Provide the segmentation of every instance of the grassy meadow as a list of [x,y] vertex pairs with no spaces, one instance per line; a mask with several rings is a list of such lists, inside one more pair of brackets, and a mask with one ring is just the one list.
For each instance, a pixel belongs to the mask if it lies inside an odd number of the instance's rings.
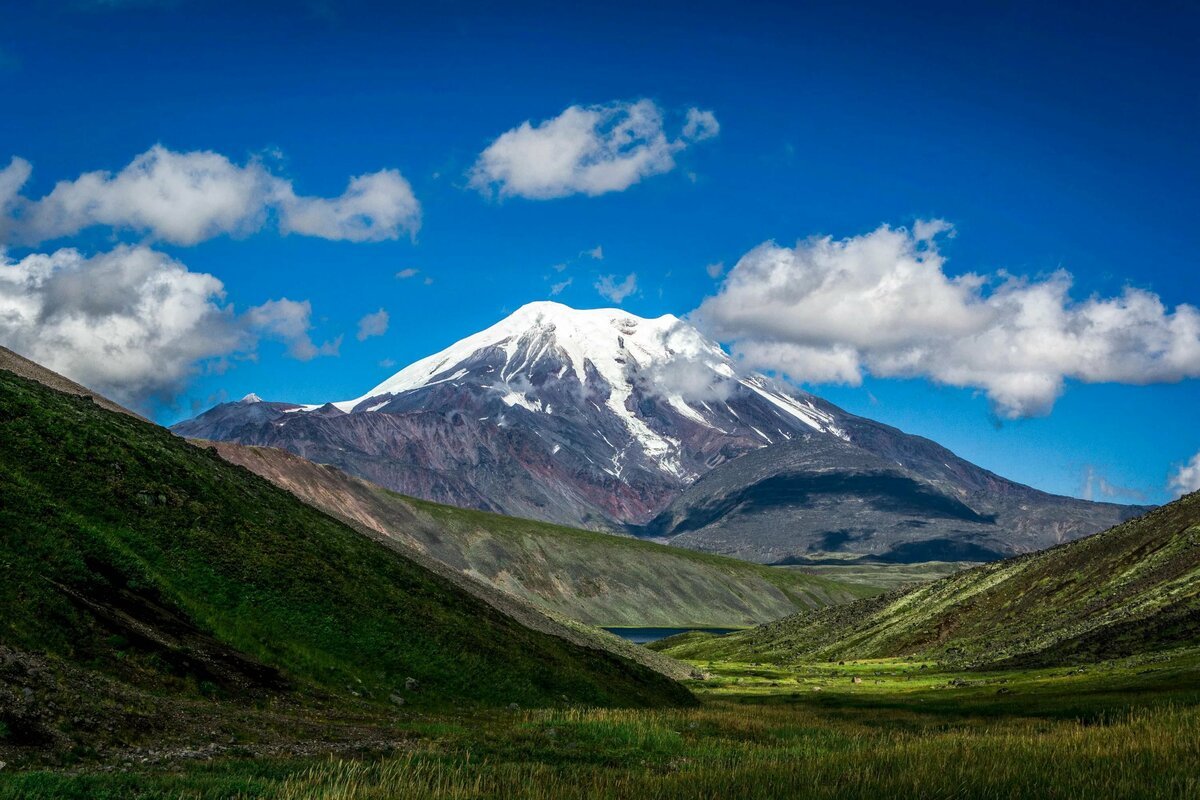
[[332,758],[250,758],[228,753],[214,760],[183,760],[154,765],[124,762],[78,766],[70,772],[0,773],[0,798],[257,798],[390,800],[394,798],[634,798],[638,800],[813,797],[818,798],[1187,798],[1200,796],[1200,651],[1179,652],[1081,667],[981,673],[944,671],[933,664],[903,659],[779,665],[699,662],[710,677],[691,686],[703,701],[698,708],[671,710],[561,708],[412,716],[396,722],[396,744],[385,751],[344,752]]

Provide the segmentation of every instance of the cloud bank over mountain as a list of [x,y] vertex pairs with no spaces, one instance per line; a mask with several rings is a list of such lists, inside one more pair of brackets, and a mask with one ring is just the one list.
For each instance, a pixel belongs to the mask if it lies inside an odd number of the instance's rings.
[[316,345],[310,337],[312,308],[307,301],[273,300],[239,313],[225,301],[223,282],[210,274],[194,272],[175,259],[147,247],[123,245],[90,257],[68,247],[49,254],[32,254],[16,262],[0,254],[0,339],[5,345],[88,386],[136,407],[153,398],[169,402],[199,369],[222,369],[228,358],[251,358],[261,338],[283,342],[291,356],[303,360],[337,353],[338,341]]
[[[222,281],[150,246],[153,242],[188,247],[219,236],[244,236],[273,225],[281,232],[349,242],[371,242],[415,234],[421,223],[421,208],[407,181],[393,168],[351,178],[343,195],[328,198],[299,195],[290,181],[273,173],[261,159],[253,158],[240,165],[212,151],[177,152],[156,144],[117,172],[95,171],[56,183],[48,194],[35,200],[20,193],[34,172],[31,163],[16,156],[0,172],[0,342],[82,383],[140,408],[152,400],[170,403],[199,371],[224,369],[232,360],[256,359],[260,340],[282,342],[289,357],[301,360],[338,355],[342,336],[318,343],[312,340],[312,307],[309,300],[271,299],[239,312],[226,299]],[[114,236],[131,234],[141,240],[89,255],[74,246],[10,257],[8,247],[34,248],[44,242],[76,236],[93,227],[108,227]],[[387,329],[386,312],[381,311],[360,327],[360,334],[378,335]]]
[[1073,298],[1071,275],[1063,269],[1039,280],[1003,273],[950,275],[937,241],[954,233],[949,222],[918,221],[911,229],[882,226],[869,233],[838,240],[828,236],[809,237],[790,249],[768,241],[746,253],[728,273],[716,294],[706,299],[693,316],[753,368],[776,371],[804,383],[860,383],[865,373],[880,377],[924,377],[941,384],[983,390],[1002,417],[1015,418],[1048,414],[1067,382],[1143,384],[1173,382],[1200,376],[1200,310],[1184,303],[1170,309],[1152,292],[1128,286],[1118,297]]

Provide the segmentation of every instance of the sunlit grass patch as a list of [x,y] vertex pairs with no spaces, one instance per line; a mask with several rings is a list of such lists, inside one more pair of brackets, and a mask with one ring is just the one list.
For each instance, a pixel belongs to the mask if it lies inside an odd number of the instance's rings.
[[861,798],[1192,798],[1200,795],[1200,673],[1196,653],[1182,653],[1091,666],[987,673],[955,672],[904,659],[783,665],[712,662],[699,665],[713,677],[693,685],[704,701],[699,708],[642,710],[569,707],[428,715],[406,726],[403,749],[392,754],[273,762],[256,760],[167,768],[142,768],[126,774],[0,774],[0,800],[20,797],[271,798],[348,800],[496,798],[507,800],[681,800],[694,798],[768,800],[791,797],[846,800]]

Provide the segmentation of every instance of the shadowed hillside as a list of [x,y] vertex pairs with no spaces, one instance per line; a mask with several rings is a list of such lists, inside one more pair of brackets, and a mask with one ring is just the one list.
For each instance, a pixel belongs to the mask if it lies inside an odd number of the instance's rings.
[[[417,706],[584,703],[606,705],[651,705],[692,702],[686,689],[650,669],[600,649],[588,648],[530,629],[455,584],[308,506],[259,477],[136,417],[106,410],[88,398],[65,394],[0,370],[0,730],[0,748],[163,736],[220,707],[250,708],[276,702],[336,709]],[[194,714],[178,710],[191,701],[202,705]]]
[[686,635],[660,643],[662,650],[676,657],[774,661],[856,659],[910,655],[977,665],[1003,666],[1095,661],[1200,642],[1200,493],[1195,493],[1099,534],[1042,552],[977,567],[922,586],[811,613],[802,613],[758,628],[721,637]]

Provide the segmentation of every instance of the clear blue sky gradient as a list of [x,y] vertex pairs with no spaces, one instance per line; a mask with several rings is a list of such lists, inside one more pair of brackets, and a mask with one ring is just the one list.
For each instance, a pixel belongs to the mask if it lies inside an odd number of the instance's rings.
[[[282,296],[313,301],[317,341],[346,333],[341,356],[300,363],[271,344],[223,375],[199,375],[177,407],[160,409],[160,421],[172,422],[217,399],[255,392],[270,399],[310,401],[355,397],[402,365],[484,327],[525,302],[548,297],[552,282],[575,279],[557,299],[580,308],[606,305],[592,286],[599,274],[637,272],[641,291],[623,304],[635,314],[687,313],[716,288],[704,266],[737,257],[769,238],[788,245],[811,234],[852,235],[933,216],[950,220],[959,234],[945,244],[950,273],[1003,270],[1034,276],[1064,267],[1077,278],[1076,296],[1112,295],[1128,284],[1158,292],[1169,306],[1200,301],[1198,246],[1200,20],[1196,3],[978,4],[607,3],[420,3],[401,8],[364,4],[178,2],[0,3],[0,161],[17,154],[34,162],[29,197],[88,170],[120,168],[156,142],[177,150],[212,149],[238,161],[277,148],[299,193],[339,195],[350,175],[397,167],[412,183],[425,215],[415,241],[354,244],[264,232],[166,250],[192,268],[219,276],[238,309]],[[868,380],[862,387],[808,386],[842,407],[935,439],[985,467],[1046,490],[1079,495],[1088,468],[1127,491],[1120,499],[1166,500],[1167,473],[1200,449],[1199,382],[1144,387],[1071,384],[1049,417],[996,424],[982,395],[918,381]],[[693,105],[716,112],[721,136],[684,151],[677,170],[605,196],[540,201],[487,199],[465,188],[464,174],[491,139],[524,121],[551,118],[568,106],[646,97],[675,113]],[[353,335],[358,318],[383,306],[392,316],[388,334],[359,343]],[[95,230],[56,245],[110,248],[113,232]],[[434,281],[397,280],[394,273],[411,266]],[[600,244],[604,261],[576,258]]]

